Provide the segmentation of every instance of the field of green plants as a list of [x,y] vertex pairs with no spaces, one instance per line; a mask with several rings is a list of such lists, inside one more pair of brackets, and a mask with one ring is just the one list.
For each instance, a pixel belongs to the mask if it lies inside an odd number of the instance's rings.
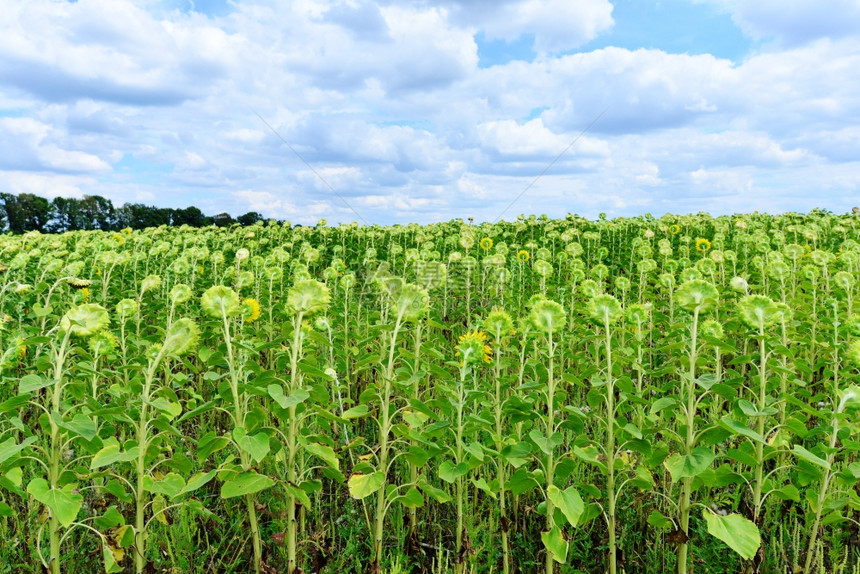
[[860,572],[860,417],[860,311],[853,308],[860,270],[860,217],[817,211],[810,214],[642,217],[623,219],[520,217],[516,221],[477,225],[457,220],[433,225],[305,227],[269,222],[246,227],[192,229],[187,227],[0,236],[0,573],[17,572],[496,573],[744,572],[789,573]]

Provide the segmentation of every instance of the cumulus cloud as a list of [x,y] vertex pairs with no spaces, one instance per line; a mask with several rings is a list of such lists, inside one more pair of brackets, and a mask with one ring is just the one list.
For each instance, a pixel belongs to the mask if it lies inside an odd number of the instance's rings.
[[[859,186],[856,150],[860,142],[860,88],[854,70],[860,69],[860,40],[857,3],[839,1],[828,11],[811,2],[704,0],[729,12],[746,34],[761,39],[752,52],[734,62],[707,54],[676,54],[648,47],[588,49],[588,42],[613,32],[615,14],[609,0],[453,0],[408,2],[356,0],[249,1],[206,15],[174,2],[0,0],[0,169],[8,190],[54,195],[100,194],[117,202],[139,201],[172,207],[196,205],[208,213],[253,211],[303,224],[319,219],[381,222],[473,217],[494,220],[520,195],[505,217],[527,212],[627,215],[645,212],[767,209],[806,210],[825,200],[829,209],[849,208]],[[534,58],[478,67],[479,38],[533,42]],[[568,150],[568,146],[593,121],[593,126]],[[809,189],[827,192],[818,200]]]
[[612,26],[612,4],[607,0],[581,0],[574,2],[567,0],[544,0],[494,1],[453,0],[442,3],[450,8],[455,21],[467,26],[472,26],[481,31],[489,38],[511,41],[523,35],[534,35],[534,49],[541,53],[566,51],[581,46]]
[[796,0],[789,2],[778,0],[744,0],[737,3],[734,7],[733,17],[745,32],[756,37],[765,38],[773,38],[782,43],[793,45],[821,38],[839,38],[855,35],[860,28],[860,4],[854,0],[832,0],[824,4],[815,0]]

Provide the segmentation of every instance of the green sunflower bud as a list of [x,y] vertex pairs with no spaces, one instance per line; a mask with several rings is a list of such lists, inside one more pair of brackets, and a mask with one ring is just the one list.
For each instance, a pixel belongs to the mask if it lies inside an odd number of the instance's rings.
[[104,329],[108,326],[110,319],[108,311],[100,305],[96,304],[84,304],[73,307],[67,311],[60,321],[60,328],[64,331],[80,337],[89,337]]
[[608,294],[602,294],[593,297],[587,305],[587,309],[589,316],[601,325],[610,325],[616,322],[623,314],[622,304],[613,296]]
[[161,286],[162,280],[159,275],[148,275],[141,283],[141,290],[140,292],[141,296],[147,292],[153,290],[157,289]]
[[181,318],[173,323],[167,333],[163,345],[166,354],[171,356],[180,357],[185,355],[192,351],[197,345],[199,338],[199,329],[192,319],[188,318]]
[[429,296],[426,290],[413,284],[408,283],[404,283],[394,298],[394,308],[396,313],[403,318],[403,321],[414,322],[421,318],[426,313],[429,308]]
[[535,302],[531,309],[530,316],[531,322],[535,328],[547,334],[551,334],[557,332],[563,328],[566,322],[566,314],[562,305],[554,301],[547,299],[543,299]]
[[330,302],[330,297],[328,288],[321,282],[311,279],[299,279],[289,291],[288,295],[287,304],[290,310],[295,313],[301,313],[308,315],[327,309]]
[[223,316],[232,316],[238,313],[240,308],[240,300],[238,294],[230,288],[225,286],[213,286],[204,293],[201,298],[201,305],[204,311],[209,315],[216,318],[220,318]]
[[124,321],[136,315],[139,307],[137,301],[130,299],[123,299],[117,303],[116,311],[121,321]]
[[774,302],[768,297],[761,295],[749,295],[742,298],[738,303],[738,309],[741,320],[750,328],[760,332],[776,323],[779,318],[779,311]]
[[496,308],[487,315],[483,322],[483,326],[486,332],[493,336],[497,340],[502,338],[510,334],[514,327],[512,317],[506,311]]
[[680,285],[676,291],[675,296],[677,302],[680,307],[690,312],[698,311],[702,312],[706,311],[716,304],[719,299],[719,294],[715,286],[708,282],[703,280],[693,280],[687,281]]
[[170,299],[173,304],[176,305],[183,303],[190,299],[192,293],[191,289],[188,285],[184,284],[177,284],[171,289],[170,294]]

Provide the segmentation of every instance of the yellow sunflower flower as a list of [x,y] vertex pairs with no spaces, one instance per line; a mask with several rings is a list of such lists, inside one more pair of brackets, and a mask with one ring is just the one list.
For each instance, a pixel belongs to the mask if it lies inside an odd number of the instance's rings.
[[251,323],[260,318],[260,306],[256,299],[252,298],[245,298],[242,303],[242,312],[245,322]]
[[528,251],[524,250],[520,250],[517,254],[517,260],[523,263],[528,262],[529,258],[530,260],[530,255]]
[[705,253],[710,250],[711,246],[710,241],[704,238],[698,238],[695,244],[696,250],[701,253]]
[[463,364],[479,364],[482,360],[486,363],[491,363],[491,358],[492,350],[486,343],[488,337],[485,332],[477,330],[472,330],[459,337],[459,342],[457,346],[457,356],[462,356],[462,360]]
[[480,240],[480,246],[482,250],[487,251],[491,249],[493,245],[493,241],[490,237],[485,237]]
[[679,225],[675,224],[674,224],[670,226],[669,230],[673,235],[679,233],[681,229]]

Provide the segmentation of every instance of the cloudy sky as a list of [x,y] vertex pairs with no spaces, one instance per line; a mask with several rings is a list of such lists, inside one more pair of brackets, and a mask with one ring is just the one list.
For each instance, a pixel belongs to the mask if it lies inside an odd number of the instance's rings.
[[427,222],[472,217],[478,220],[514,219],[518,213],[579,214],[587,217],[699,212],[806,211],[818,206],[843,214],[860,201],[860,0],[77,0],[0,0],[0,191],[55,196],[103,195],[118,205],[132,201],[173,208],[195,205],[207,213],[260,211],[264,216],[311,224],[318,219],[372,223]]

